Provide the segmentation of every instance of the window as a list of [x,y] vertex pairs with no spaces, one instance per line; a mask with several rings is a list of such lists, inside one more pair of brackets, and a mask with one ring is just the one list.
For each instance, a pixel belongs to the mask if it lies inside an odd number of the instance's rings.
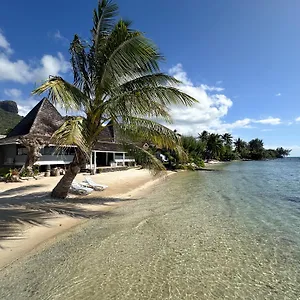
[[20,146],[17,148],[17,155],[27,155],[28,153],[28,152],[27,148]]

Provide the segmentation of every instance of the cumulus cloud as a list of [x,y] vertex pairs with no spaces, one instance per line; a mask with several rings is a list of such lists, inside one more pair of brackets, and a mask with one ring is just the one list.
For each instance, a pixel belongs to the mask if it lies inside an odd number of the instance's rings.
[[4,94],[13,99],[17,99],[20,98],[21,94],[22,96],[22,91],[18,89],[13,88],[11,89],[6,89],[4,90]]
[[297,117],[295,120],[296,122],[300,122],[300,117]]
[[[51,75],[60,75],[69,71],[70,67],[69,62],[65,60],[64,56],[59,52],[56,56],[50,55],[44,55],[40,60],[33,63],[28,63],[23,60],[12,60],[7,50],[5,54],[0,52],[0,81],[11,81],[20,83],[24,84],[32,82],[42,81],[47,79]],[[11,48],[8,43],[8,47],[2,40],[2,48],[7,47]],[[1,42],[1,35],[0,37],[0,44]]]
[[186,134],[194,134],[208,129],[212,131],[218,130],[222,130],[223,125],[221,118],[227,115],[229,109],[233,104],[230,98],[229,98],[223,94],[219,94],[215,93],[209,94],[206,92],[215,92],[219,91],[206,85],[194,85],[192,81],[188,77],[181,64],[178,64],[169,70],[169,73],[182,82],[180,89],[184,92],[190,95],[199,101],[191,107],[185,107],[175,106],[171,107],[171,113],[174,123],[171,127],[175,128],[180,132]]
[[170,127],[183,134],[189,134],[194,135],[204,130],[221,133],[227,132],[240,128],[254,128],[254,124],[277,125],[281,124],[281,119],[279,118],[270,117],[263,119],[244,118],[230,123],[224,122],[223,119],[228,113],[233,104],[232,100],[224,94],[219,92],[224,91],[224,88],[220,88],[203,84],[195,85],[184,70],[182,64],[178,64],[169,70],[169,73],[182,82],[180,89],[184,92],[190,95],[199,101],[199,102],[190,107],[171,106],[171,115],[173,119],[173,123]]
[[280,97],[281,95],[281,93],[279,93],[275,94],[276,97]]

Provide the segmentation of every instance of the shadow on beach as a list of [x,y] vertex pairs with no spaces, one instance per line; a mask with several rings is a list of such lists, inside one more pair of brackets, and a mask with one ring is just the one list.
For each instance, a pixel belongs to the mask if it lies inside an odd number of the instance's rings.
[[[102,198],[100,193],[95,192],[97,197],[90,196],[86,197],[77,197],[61,200],[52,199],[49,193],[42,192],[34,192],[30,193],[31,189],[41,187],[41,185],[34,185],[17,188],[14,188],[1,193],[0,198],[0,241],[6,239],[22,239],[22,225],[49,226],[47,220],[56,218],[59,214],[75,218],[98,218],[112,213],[105,211],[84,209],[83,205],[89,204],[92,205],[106,205],[106,203],[130,201],[119,198]],[[19,195],[24,192],[28,193],[25,195]]]

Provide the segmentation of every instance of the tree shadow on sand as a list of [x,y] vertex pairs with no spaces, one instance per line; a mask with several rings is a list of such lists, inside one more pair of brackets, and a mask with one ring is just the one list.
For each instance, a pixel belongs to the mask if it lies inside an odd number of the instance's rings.
[[108,202],[123,202],[128,200],[117,198],[83,197],[85,196],[68,198],[63,200],[52,199],[48,193],[43,193],[37,192],[24,195],[16,195],[10,196],[7,190],[6,192],[0,194],[0,241],[6,239],[22,239],[22,226],[27,224],[37,226],[49,226],[46,220],[52,219],[58,216],[58,214],[76,218],[83,218],[88,219],[93,218],[97,218],[111,214],[111,212],[103,211],[95,211],[87,209],[82,206],[84,204],[100,204],[104,205]]

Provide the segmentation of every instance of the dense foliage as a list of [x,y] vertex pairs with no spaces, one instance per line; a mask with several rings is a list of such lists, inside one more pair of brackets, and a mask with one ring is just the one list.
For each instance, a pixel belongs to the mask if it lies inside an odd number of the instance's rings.
[[185,167],[186,168],[200,168],[204,166],[204,161],[215,160],[225,161],[238,160],[258,160],[282,158],[290,154],[291,150],[282,148],[282,147],[275,149],[265,149],[264,146],[263,141],[257,138],[247,142],[239,138],[235,140],[233,140],[232,134],[226,133],[222,135],[205,131],[198,135],[198,137],[188,136],[181,136],[182,145],[187,155],[186,159],[184,161],[177,157],[175,153],[173,154],[167,151],[163,151],[163,153],[169,161],[164,163],[170,167],[177,168]]
[[291,150],[282,148],[282,147],[275,149],[265,149],[263,141],[257,138],[247,142],[239,138],[235,140],[233,140],[232,134],[226,133],[222,135],[205,131],[203,131],[197,138],[190,136],[182,136],[182,143],[184,148],[191,157],[197,157],[207,161],[208,160],[216,159],[223,161],[228,161],[236,159],[244,159],[257,160],[281,158],[290,155]]

